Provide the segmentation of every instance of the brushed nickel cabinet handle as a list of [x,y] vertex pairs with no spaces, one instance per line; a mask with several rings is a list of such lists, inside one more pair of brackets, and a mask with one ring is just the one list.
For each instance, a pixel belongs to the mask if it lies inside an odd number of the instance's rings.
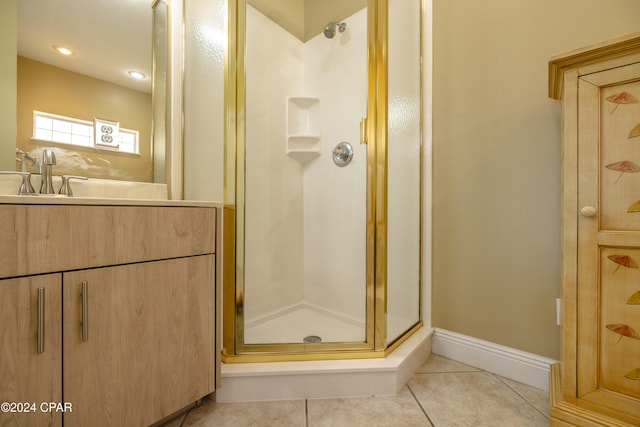
[[37,293],[38,297],[37,304],[37,353],[40,354],[44,352],[44,328],[45,292],[45,288],[39,288]]
[[87,310],[88,296],[87,292],[88,282],[83,280],[82,285],[82,341],[84,342],[88,341],[88,314]]

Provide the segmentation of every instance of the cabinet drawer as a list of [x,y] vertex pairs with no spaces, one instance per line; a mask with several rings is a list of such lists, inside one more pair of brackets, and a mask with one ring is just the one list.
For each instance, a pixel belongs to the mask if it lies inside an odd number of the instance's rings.
[[215,208],[197,207],[140,207],[118,206],[10,205],[2,205],[0,209],[0,234],[3,238],[0,268],[0,278],[71,270],[213,253],[215,252],[216,215]]

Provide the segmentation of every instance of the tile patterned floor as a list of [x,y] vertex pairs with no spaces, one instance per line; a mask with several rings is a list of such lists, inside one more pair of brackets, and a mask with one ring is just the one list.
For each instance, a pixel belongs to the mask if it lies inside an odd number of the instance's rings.
[[381,397],[350,398],[236,403],[216,403],[206,398],[202,404],[168,423],[162,427],[214,426],[218,427],[239,426],[343,427],[385,427],[424,426],[428,427],[471,426],[512,427],[549,426],[548,393],[436,355],[432,355],[397,396]]

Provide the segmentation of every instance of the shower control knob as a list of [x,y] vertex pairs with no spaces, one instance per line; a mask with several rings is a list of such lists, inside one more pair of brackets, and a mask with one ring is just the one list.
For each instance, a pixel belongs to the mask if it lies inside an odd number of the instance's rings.
[[596,209],[594,206],[585,206],[581,208],[580,212],[582,216],[587,217],[592,217],[596,214],[597,210]]
[[332,150],[333,160],[335,164],[339,167],[344,167],[348,165],[351,161],[354,153],[353,148],[351,144],[347,142],[341,142]]

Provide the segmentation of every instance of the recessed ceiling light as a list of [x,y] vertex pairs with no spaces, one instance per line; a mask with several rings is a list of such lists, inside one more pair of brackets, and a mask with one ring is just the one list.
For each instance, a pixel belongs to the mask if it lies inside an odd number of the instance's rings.
[[68,56],[73,54],[73,51],[65,47],[61,46],[54,46],[54,49],[63,55]]
[[136,71],[129,71],[128,73],[133,79],[140,80],[145,78],[145,76],[143,73]]

